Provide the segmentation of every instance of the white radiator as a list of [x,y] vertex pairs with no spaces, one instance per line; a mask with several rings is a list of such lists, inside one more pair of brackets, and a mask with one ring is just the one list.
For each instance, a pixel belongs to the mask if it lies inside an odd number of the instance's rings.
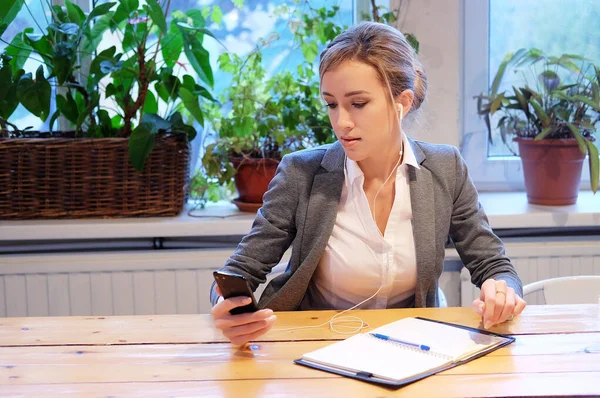
[[[584,275],[600,275],[600,243],[599,239],[566,241],[553,238],[549,238],[542,242],[537,237],[538,241],[522,242],[512,242],[505,240],[506,253],[511,259],[524,285],[540,280],[558,277]],[[469,273],[464,267],[461,272],[461,306],[470,306],[473,300],[479,296],[479,290],[472,285]],[[534,293],[527,297],[528,304],[544,304],[540,293]]]
[[[39,316],[160,314],[179,313],[209,313],[211,308],[208,292],[213,280],[212,271],[222,266],[234,249],[151,250],[57,254],[24,254],[0,256],[0,317]],[[600,241],[578,241],[574,242],[548,242],[506,243],[507,252],[514,262],[524,283],[557,276],[578,275],[600,275]],[[471,284],[468,273],[463,269],[459,279],[458,266],[449,266],[450,272],[444,272],[440,282],[450,306],[457,305],[470,306],[472,300],[480,293]],[[447,250],[447,263],[456,262],[456,251]],[[534,296],[527,301],[533,304],[537,302]]]
[[191,313],[206,313],[210,311],[209,290],[213,280],[212,271],[222,266],[234,249],[204,249],[200,250],[176,250],[88,253],[82,254],[6,255],[0,257],[0,316],[16,317],[23,316],[113,315]]

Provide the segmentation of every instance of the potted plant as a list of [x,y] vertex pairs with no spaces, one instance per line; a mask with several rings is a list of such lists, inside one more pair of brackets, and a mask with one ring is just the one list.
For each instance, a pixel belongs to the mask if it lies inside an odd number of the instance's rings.
[[[564,54],[559,57],[550,56],[537,49],[521,49],[515,52],[507,54],[501,63],[487,95],[478,96],[478,112],[485,119],[490,139],[492,139],[492,119],[497,120],[496,126],[504,143],[510,146],[510,135],[517,142],[523,166],[526,190],[529,203],[547,205],[567,205],[575,203],[577,199],[583,162],[588,154],[592,192],[597,192],[599,180],[599,165],[598,150],[594,143],[594,135],[600,116],[600,96],[599,91],[600,69],[584,58],[576,55]],[[508,90],[500,90],[506,72],[511,69],[523,74],[523,83]]]
[[328,11],[324,9],[316,10],[317,16],[304,16],[303,24],[296,27],[295,35],[306,61],[299,65],[295,74],[288,71],[276,73],[269,78],[262,62],[262,48],[276,38],[263,41],[246,57],[225,53],[218,58],[219,69],[232,75],[232,83],[219,100],[225,107],[215,104],[211,105],[210,117],[216,134],[206,147],[203,162],[206,175],[213,184],[224,185],[233,179],[239,196],[233,202],[243,211],[256,211],[262,204],[262,198],[282,156],[287,153],[315,145],[334,141],[335,137],[324,105],[320,97],[318,80],[313,67],[318,50],[317,41],[326,42],[340,32],[341,28],[331,22],[322,23],[321,37],[311,36],[318,20],[332,18],[338,11],[337,7]]
[[[76,5],[67,0],[64,6],[50,5],[51,22],[43,32],[37,34],[29,27],[15,36],[2,55],[0,73],[0,85],[7,88],[0,91],[0,179],[6,193],[0,200],[0,218],[110,217],[176,215],[184,205],[189,169],[189,142],[196,134],[194,122],[204,125],[204,106],[214,100],[210,93],[214,80],[208,53],[203,44],[204,37],[213,35],[205,28],[206,20],[201,10],[175,11],[169,14],[169,1],[148,0],[141,7],[137,0],[123,0],[96,5],[87,15]],[[19,103],[43,121],[49,120],[50,133],[31,132],[26,126],[18,126],[7,121]],[[109,32],[117,37],[119,44],[96,52],[104,34]],[[15,2],[0,24],[1,34],[23,3]],[[28,58],[41,59],[42,64],[33,75],[22,70]],[[62,119],[71,127],[68,132],[54,130],[55,123]],[[54,101],[56,110],[49,111]],[[193,70],[200,80],[191,75]]]

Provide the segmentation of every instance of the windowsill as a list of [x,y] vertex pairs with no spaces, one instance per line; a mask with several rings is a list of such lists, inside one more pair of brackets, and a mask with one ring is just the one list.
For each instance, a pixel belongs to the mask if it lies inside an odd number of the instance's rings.
[[[233,204],[223,202],[218,204],[208,204],[205,209],[193,211],[194,217],[187,214],[192,207],[187,207],[179,216],[170,218],[87,219],[75,220],[50,220],[0,221],[0,241],[70,240],[81,239],[101,239],[209,236],[244,235],[249,231],[255,214],[239,212]],[[558,228],[600,227],[600,195],[594,196],[591,191],[581,191],[577,204],[571,206],[551,207],[528,204],[524,192],[488,192],[480,193],[480,201],[488,216],[492,229],[503,229]]]

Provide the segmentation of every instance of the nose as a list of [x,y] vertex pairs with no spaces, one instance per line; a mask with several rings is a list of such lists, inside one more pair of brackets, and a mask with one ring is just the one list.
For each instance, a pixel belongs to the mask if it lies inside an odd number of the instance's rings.
[[338,108],[336,123],[339,130],[345,131],[349,131],[353,129],[354,128],[354,124],[351,117],[350,118],[350,113],[343,109],[340,109],[341,107]]

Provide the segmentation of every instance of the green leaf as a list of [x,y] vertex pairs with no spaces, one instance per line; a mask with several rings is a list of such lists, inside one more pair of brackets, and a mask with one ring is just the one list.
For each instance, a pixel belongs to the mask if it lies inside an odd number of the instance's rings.
[[10,45],[6,47],[5,54],[13,58],[10,62],[13,70],[13,74],[16,74],[18,70],[23,68],[33,49],[25,42],[23,38],[26,33],[33,33],[33,28],[27,28],[21,33],[16,35],[12,40]]
[[0,7],[0,37],[4,33],[7,28],[13,21],[19,12],[23,4],[23,0],[2,0],[2,7]]
[[502,93],[496,97],[492,102],[490,106],[490,115],[492,115],[499,109],[502,104],[502,102],[504,99],[504,93]]
[[59,94],[56,97],[57,108],[62,114],[65,118],[74,124],[76,124],[79,112],[77,105],[70,92],[67,92],[67,96],[65,97]]
[[102,60],[100,63],[100,71],[105,74],[106,74],[118,71],[122,69],[124,62],[125,61],[119,61],[115,63],[111,60]]
[[173,133],[184,134],[187,136],[188,141],[192,141],[196,135],[196,130],[191,126],[184,123],[180,113],[176,112],[168,119],[171,124],[171,130]]
[[592,82],[592,99],[596,106],[600,106],[600,91],[599,86],[596,82]]
[[220,25],[222,20],[223,14],[221,8],[218,6],[216,5],[212,7],[211,19],[216,25]]
[[549,127],[551,123],[551,119],[544,111],[541,106],[541,105],[534,101],[530,102],[543,127]]
[[44,121],[48,118],[50,110],[51,88],[50,84],[44,76],[44,69],[40,65],[36,73],[36,78],[34,82],[31,72],[22,76],[18,83],[17,92],[17,96],[19,100],[27,110]]
[[589,164],[590,174],[590,181],[592,192],[596,193],[598,189],[600,181],[600,167],[599,152],[597,148],[592,141],[586,139],[586,142],[588,149]]
[[534,140],[541,140],[545,138],[552,130],[552,127],[545,127],[540,133],[535,136]]
[[17,80],[13,78],[13,72],[10,63],[6,61],[6,58],[3,58],[3,65],[0,71],[0,116],[6,120],[12,115],[18,106],[19,102],[17,98]]
[[593,109],[598,112],[600,112],[600,107],[591,99],[585,96],[581,95],[576,95],[572,97],[570,97],[574,100],[580,101],[589,106]]
[[515,53],[510,52],[505,55],[499,66],[493,81],[490,91],[491,96],[496,96],[499,86],[503,78],[505,72],[508,65],[514,57]]
[[242,9],[244,4],[244,0],[233,0],[233,4],[239,9]]
[[162,82],[156,82],[154,86],[155,89],[160,99],[167,103],[169,102],[169,99],[170,95],[168,91]]
[[[195,27],[188,24],[184,22],[177,22],[177,27],[178,25],[181,29],[195,31],[193,32],[201,33],[207,35],[211,37],[215,40],[222,46],[226,48],[224,44],[215,37],[213,33],[209,30],[205,28]],[[193,38],[197,40],[201,47],[201,45],[202,41],[195,38]]]
[[156,25],[163,34],[167,34],[167,24],[166,19],[164,13],[162,9],[156,0],[146,0],[147,5],[148,6],[144,7],[153,23]]
[[[24,39],[29,46],[37,53],[42,57],[47,67],[50,69],[52,68],[52,61],[53,47],[50,43],[48,37],[37,34],[27,34],[26,32]],[[54,71],[49,70],[50,76]]]
[[76,132],[80,132],[85,121],[89,118],[94,117],[93,114],[94,110],[99,104],[100,97],[98,92],[92,92],[89,97],[89,102],[87,105],[83,104],[83,111],[80,111],[76,121]]
[[75,52],[73,47],[70,43],[66,42],[58,42],[54,48],[53,65],[53,69],[55,74],[57,78],[58,84],[62,85],[72,76],[73,72],[73,65],[75,61]]
[[84,22],[86,19],[85,13],[82,11],[80,7],[74,4],[70,0],[65,0],[65,5],[67,10],[67,14],[70,22],[77,24],[80,27],[82,27]]
[[153,149],[155,142],[155,135],[152,131],[152,124],[145,122],[147,123],[142,123],[134,129],[129,139],[129,150],[130,160],[134,168],[138,171],[143,171],[147,157]]
[[525,113],[527,118],[529,115],[529,109],[527,101],[525,97],[521,91],[517,88],[514,86],[512,86],[514,92],[518,102],[521,108]]
[[168,131],[171,127],[171,123],[154,113],[145,113],[142,118],[141,123],[147,123],[148,126],[153,126],[149,129],[154,133],[158,132],[159,130]]
[[152,91],[148,90],[145,99],[143,108],[144,116],[146,116],[146,114],[154,114],[158,113],[158,105],[157,100],[155,96]]
[[119,6],[119,7],[123,7],[124,11],[129,15],[133,12],[138,10],[139,6],[139,1],[137,0],[119,0],[120,5]]
[[571,123],[567,124],[578,144],[580,150],[583,154],[587,154],[587,150],[588,150],[585,138],[582,136],[581,132],[576,126]]
[[97,114],[99,123],[100,125],[112,127],[112,121],[109,114],[106,110],[102,109],[98,110]]
[[301,45],[302,52],[307,62],[312,63],[316,58],[318,54],[318,46],[316,41],[312,41],[307,43],[305,42],[304,41]]
[[[90,91],[96,89],[95,87],[106,74],[101,67],[101,63],[105,61],[109,61],[112,66],[119,61],[120,55],[115,58],[116,48],[117,47],[113,46],[96,55],[93,59],[90,65],[90,72],[88,78],[88,88]],[[106,95],[109,96],[107,91]]]
[[202,28],[206,26],[206,22],[205,18],[202,15],[202,11],[194,8],[193,8],[186,10],[185,14],[192,22],[194,27],[198,28]]
[[179,90],[179,94],[185,107],[194,117],[200,125],[204,126],[204,116],[202,111],[199,106],[198,97],[191,92],[185,87],[181,87]]
[[61,113],[60,110],[57,109],[53,114],[51,118],[50,117],[49,128],[50,132],[53,132],[54,130],[53,126],[54,126],[55,121],[57,120]]
[[87,25],[84,31],[84,37],[82,41],[82,50],[86,53],[90,53],[96,50],[102,40],[105,31],[109,29],[114,13],[110,12],[104,15],[103,15],[95,21],[91,29]]
[[6,54],[0,55],[0,59],[2,62],[0,70],[0,100],[4,99],[8,91],[8,87],[13,84],[13,75],[12,66],[10,62],[10,59]]
[[118,3],[114,2],[107,2],[109,3],[105,3],[95,6],[90,13],[87,18],[86,24],[90,22],[93,18],[107,14],[114,5]]
[[167,34],[162,41],[161,45],[161,49],[162,55],[166,65],[172,68],[175,66],[176,62],[179,58],[181,53],[183,50],[183,43],[184,43],[182,34],[176,22],[172,22],[170,26],[169,30]]
[[214,78],[208,52],[205,48],[200,45],[195,45],[192,47],[185,46],[185,53],[193,68],[201,80],[205,82],[210,88],[214,87]]

